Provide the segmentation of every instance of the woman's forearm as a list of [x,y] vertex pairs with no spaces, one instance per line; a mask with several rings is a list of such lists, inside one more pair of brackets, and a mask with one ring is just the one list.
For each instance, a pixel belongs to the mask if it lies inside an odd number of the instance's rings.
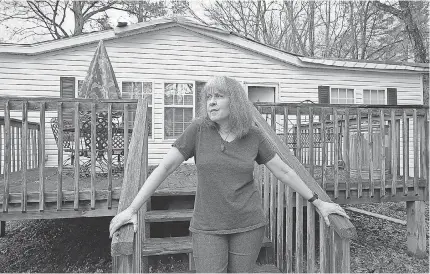
[[157,166],[147,179],[130,205],[129,208],[133,213],[136,213],[140,208],[152,195],[161,183],[166,179],[169,174],[169,172],[162,166]]

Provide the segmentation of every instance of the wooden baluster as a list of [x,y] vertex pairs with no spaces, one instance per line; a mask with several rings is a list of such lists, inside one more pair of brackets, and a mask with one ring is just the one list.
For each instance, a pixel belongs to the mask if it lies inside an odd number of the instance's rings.
[[286,240],[285,249],[285,267],[284,271],[288,273],[294,272],[293,271],[293,231],[294,227],[293,220],[293,192],[292,188],[287,185],[285,185],[285,190],[286,212],[286,223],[285,227],[286,231],[286,236],[285,242]]
[[301,133],[301,120],[300,107],[297,107],[296,118],[296,129],[297,127],[296,136],[296,152],[297,152],[296,156],[299,161],[303,164],[302,154],[302,150]]
[[27,138],[28,130],[28,102],[23,100],[22,105],[22,129],[21,133],[22,137],[21,138],[22,142],[21,143],[22,147],[21,151],[22,157],[21,156],[22,165],[21,163],[22,171],[22,182],[21,203],[21,209],[22,213],[27,211],[27,181],[28,177],[27,170],[27,148],[28,142]]
[[[264,187],[264,209],[265,215],[269,224],[270,221],[270,196],[269,192],[270,188],[270,177],[269,173],[270,171],[264,165],[264,183],[263,181]],[[270,223],[267,227],[266,225],[266,236],[270,239],[271,239],[270,230]]]
[[[37,147],[37,143],[38,145],[37,139],[36,139],[39,133],[34,129],[32,131],[31,129],[31,134],[30,138],[32,143],[32,147],[30,153],[30,158],[31,156],[30,163],[32,169],[36,168],[38,166],[37,163],[38,156]],[[40,124],[39,126],[41,126]],[[40,132],[40,129],[39,130]]]
[[320,229],[320,247],[319,251],[320,265],[320,272],[322,273],[326,273],[330,272],[330,261],[331,255],[330,257],[331,252],[330,239],[330,228],[326,225],[324,220],[322,216],[319,217]]
[[39,162],[39,211],[44,211],[45,207],[45,109],[46,107],[45,102],[41,102],[40,105],[40,120],[39,143],[39,147],[38,151],[39,159],[38,164]]
[[11,160],[11,170],[12,172],[16,172],[16,165],[15,148],[15,128],[16,128],[13,124],[11,127]]
[[19,127],[16,128],[16,170],[19,171],[21,170],[21,165],[20,167],[21,161],[21,152],[20,147],[21,149],[20,142],[22,129],[22,125],[21,123],[21,128]]
[[401,145],[400,138],[401,140],[400,129],[401,118],[399,116],[398,120],[396,117],[396,151],[397,161],[396,159],[397,167],[397,176],[400,176],[400,168],[401,170],[400,163],[400,158],[401,148],[400,150]]
[[380,137],[380,141],[382,149],[381,150],[381,188],[380,197],[381,197],[385,196],[386,192],[385,188],[386,180],[385,171],[386,167],[385,163],[386,161],[385,148],[385,123],[384,110],[380,108],[380,133],[381,131]]
[[397,138],[396,125],[395,114],[395,110],[391,108],[391,154],[392,164],[391,171],[392,175],[391,192],[392,196],[396,196],[396,191],[397,171],[397,159],[396,155],[397,151],[396,150],[397,146],[396,144]]
[[428,136],[428,123],[426,118],[427,112],[426,114],[422,116],[421,122],[421,126],[420,141],[421,147],[420,151],[421,151],[420,157],[421,167],[421,177],[424,179],[428,179],[429,164],[428,163],[428,153],[426,149],[426,144],[427,146],[429,145]]
[[415,108],[413,111],[413,143],[414,149],[413,147],[414,155],[414,176],[413,180],[414,188],[414,193],[416,196],[419,195],[419,188],[418,184],[419,174],[419,134],[418,130],[419,128],[417,115],[417,111]]
[[287,146],[288,148],[288,115],[289,111],[288,106],[285,106],[284,109],[284,137],[285,143]]
[[10,129],[11,125],[10,124],[10,107],[9,100],[6,100],[4,110],[4,119],[5,123],[4,128],[4,138],[5,142],[4,147],[4,153],[5,157],[4,162],[4,187],[3,202],[2,209],[3,207],[3,212],[8,212],[9,195],[9,191],[11,162],[11,150]]
[[[285,256],[282,260],[283,264],[281,270],[288,273],[292,272],[292,263],[293,265],[292,257],[293,253],[292,248],[292,242],[293,220],[293,206],[292,202],[293,200],[293,196],[291,188],[284,184],[280,183],[284,189],[283,193],[284,193],[285,208]],[[288,117],[289,111],[288,106],[284,106],[284,128],[283,126],[284,133],[284,142],[288,148]],[[284,228],[283,223],[281,223],[281,232]],[[283,233],[281,233],[281,237],[283,237]],[[281,191],[280,193],[277,195],[281,195]],[[282,256],[284,253],[281,253]],[[283,217],[281,221],[283,221]]]
[[309,163],[310,167],[309,171],[312,177],[313,176],[314,176],[315,161],[314,152],[314,129],[313,124],[314,120],[313,113],[313,108],[311,107],[309,107],[309,151]]
[[344,149],[345,162],[345,169],[346,181],[345,183],[346,187],[345,196],[347,199],[350,198],[350,187],[351,183],[350,164],[350,153],[349,155],[350,149],[350,126],[349,109],[345,109],[345,125],[344,136],[345,140]]
[[402,120],[403,126],[402,124],[403,142],[403,194],[406,196],[408,193],[408,188],[407,183],[409,175],[409,144],[408,146],[409,140],[408,131],[409,131],[407,115],[405,110],[403,108],[402,113]]
[[[275,240],[276,234],[276,193],[277,179],[269,170],[266,171],[269,172],[270,176],[270,211],[269,209],[270,215],[270,238],[272,242],[274,249],[276,245],[276,238]],[[271,127],[274,132],[276,132],[276,118],[275,109],[272,105],[271,110]]]
[[91,107],[91,171],[90,169],[91,177],[91,209],[95,209],[95,191],[96,171],[96,145],[97,139],[96,141],[97,121],[96,104],[92,102]]
[[307,202],[307,272],[310,273],[314,273],[316,269],[315,268],[315,259],[316,255],[315,251],[316,247],[315,242],[315,208],[313,204],[311,203]]
[[327,149],[326,130],[326,121],[325,123],[326,117],[326,109],[324,108],[322,108],[321,123],[322,133],[321,131],[322,139],[322,179],[322,187],[325,191],[327,189],[327,185],[326,187],[327,181],[325,176],[325,172],[327,167]]
[[62,208],[63,195],[62,191],[63,179],[63,163],[64,153],[63,149],[64,137],[64,130],[63,109],[63,102],[58,102],[57,110],[58,128],[58,163],[57,161],[58,167],[58,174],[57,195],[57,210],[61,210]]
[[113,148],[112,139],[112,105],[110,102],[108,105],[108,141],[107,158],[108,164],[107,162],[108,170],[108,187],[107,185],[108,192],[108,196],[107,201],[108,209],[111,209],[112,205],[112,146]]
[[296,192],[296,242],[295,240],[296,246],[296,253],[295,251],[296,262],[295,266],[296,266],[295,272],[298,273],[303,273],[303,219],[303,199],[300,195],[300,194]]
[[373,160],[375,155],[374,151],[373,130],[372,110],[370,107],[368,110],[368,133],[369,137],[368,141],[369,157],[369,170],[370,190],[370,197],[374,197],[375,184],[374,179],[375,175],[374,174],[374,165]]
[[335,273],[350,273],[350,240],[341,238],[335,231],[334,233],[334,245],[335,253],[334,251],[335,257]]
[[339,160],[339,133],[338,118],[337,109],[333,107],[333,115],[334,133],[333,131],[334,137],[334,145],[333,143],[334,149],[334,199],[337,199],[339,196],[339,168],[338,164]]
[[75,101],[74,106],[74,126],[75,130],[74,134],[75,152],[75,157],[76,157],[74,165],[74,210],[78,210],[79,208],[79,186],[80,166],[79,162],[80,154],[80,134],[79,113],[79,107],[80,103]]
[[362,180],[362,160],[363,150],[362,143],[363,137],[361,131],[361,109],[358,108],[357,111],[357,162],[357,166],[358,186],[358,198],[361,198],[362,196],[363,183]]
[[284,240],[284,235],[283,231],[284,227],[284,183],[279,180],[275,180],[277,181],[277,218],[276,225],[277,223],[276,232],[276,252],[277,256],[276,261],[278,269],[283,269],[284,267],[284,256],[283,258],[284,250],[283,246]]
[[124,104],[124,119],[123,123],[124,127],[124,168],[128,157],[129,145],[129,106],[128,104]]

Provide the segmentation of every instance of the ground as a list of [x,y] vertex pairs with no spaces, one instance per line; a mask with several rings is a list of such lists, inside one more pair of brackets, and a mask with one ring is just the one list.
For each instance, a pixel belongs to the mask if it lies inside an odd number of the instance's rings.
[[[0,239],[0,272],[111,272],[110,241],[108,237],[108,228],[110,217],[102,218],[89,218],[46,220],[14,221],[7,222],[6,229],[6,236]],[[358,236],[351,244],[351,272],[368,273],[372,272],[389,273],[429,273],[429,260],[414,258],[406,253],[406,226],[378,219],[349,212],[351,219],[357,230]],[[187,268],[187,259],[183,256],[153,257],[150,262],[150,272],[185,272]],[[406,203],[383,203],[381,204],[353,205],[359,208],[396,218],[406,220]],[[428,232],[429,208],[427,202],[426,207],[426,223]],[[180,170],[178,174],[188,177],[189,173],[185,170]]]

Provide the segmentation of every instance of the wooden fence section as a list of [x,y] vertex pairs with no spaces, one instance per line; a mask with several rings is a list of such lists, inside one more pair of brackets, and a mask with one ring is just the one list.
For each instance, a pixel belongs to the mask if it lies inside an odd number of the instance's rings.
[[5,111],[4,116],[0,117],[0,174],[5,174],[6,164],[9,164],[11,172],[21,171],[23,166],[22,162],[26,162],[26,167],[30,169],[38,167],[39,160],[38,147],[40,127],[38,123],[34,122],[29,122],[25,120],[21,120],[10,117],[9,112]]
[[[263,205],[269,224],[266,230],[268,237],[271,241],[274,249],[276,265],[283,272],[294,272],[301,273],[306,272],[315,273],[318,269],[322,272],[339,272],[346,273],[350,272],[350,240],[356,236],[355,228],[349,220],[337,215],[329,215],[331,226],[327,227],[322,219],[316,220],[317,213],[315,208],[311,203],[307,202],[297,193],[293,195],[293,190],[276,179],[265,166],[257,167],[256,175],[259,179],[264,200]],[[270,127],[265,121],[258,111],[254,108],[254,120],[258,127],[262,129],[267,139],[271,141],[279,156],[294,169],[300,178],[324,201],[330,201],[330,198],[300,162],[298,158],[293,155],[279,136],[275,132],[276,122],[272,119]],[[304,206],[306,206],[306,223],[304,219]],[[271,113],[275,116],[275,108],[271,107]],[[298,117],[298,123],[300,123],[300,113],[297,109]],[[315,250],[319,250],[318,257]],[[283,109],[283,114],[287,113]]]
[[[0,150],[2,162],[3,179],[0,183],[4,185],[0,191],[0,202],[2,206],[1,220],[9,220],[22,218],[47,218],[114,215],[118,204],[121,185],[115,181],[113,174],[124,162],[128,155],[129,133],[129,111],[136,111],[137,100],[106,100],[47,98],[0,97],[0,107],[4,112],[4,116],[0,120],[1,127]],[[46,134],[57,129],[58,167],[54,168],[45,167]],[[74,158],[74,165],[65,166],[64,158]],[[101,173],[108,179],[99,180],[97,176]],[[64,182],[67,176],[72,182]],[[99,184],[107,180],[106,186]],[[118,121],[114,126],[112,121]],[[51,212],[43,215],[42,212]]]
[[383,106],[298,104],[283,104],[257,103],[256,105],[261,114],[271,122],[278,135],[287,145],[300,162],[305,165],[310,173],[331,197],[342,203],[367,202],[379,202],[385,200],[408,200],[425,200],[429,178],[428,173],[429,160],[428,155],[429,142],[428,129],[428,107],[422,106]]

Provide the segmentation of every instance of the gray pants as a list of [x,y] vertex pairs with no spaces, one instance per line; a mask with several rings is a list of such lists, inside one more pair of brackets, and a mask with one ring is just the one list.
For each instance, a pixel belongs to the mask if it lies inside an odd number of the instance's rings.
[[253,268],[254,267],[262,244],[264,233],[264,227],[262,227],[257,229],[245,232],[231,234],[219,235],[200,233],[192,233],[193,245],[193,255],[197,273],[223,273],[227,272],[231,273],[246,272],[252,272]]

